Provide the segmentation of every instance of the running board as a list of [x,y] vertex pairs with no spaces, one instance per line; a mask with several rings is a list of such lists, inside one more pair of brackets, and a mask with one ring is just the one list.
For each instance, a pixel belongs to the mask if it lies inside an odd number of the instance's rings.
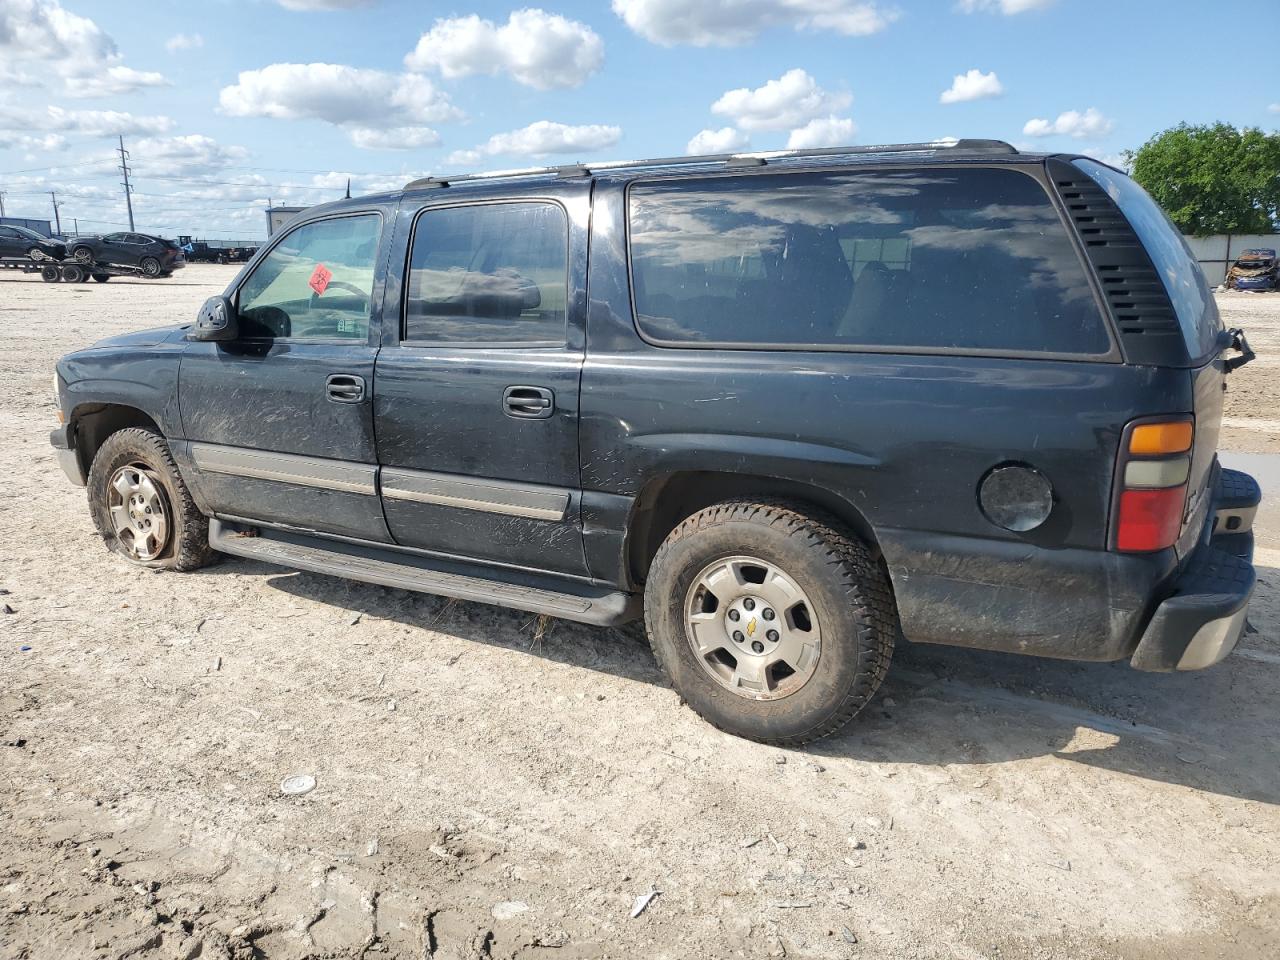
[[[214,519],[209,521],[209,541],[214,550],[240,557],[383,586],[508,607],[600,626],[612,626],[633,620],[640,614],[638,596],[591,585],[537,576],[516,571],[459,564],[416,555],[401,554],[371,545],[367,547],[262,527],[252,527]],[[572,592],[562,592],[565,585],[577,588]]]

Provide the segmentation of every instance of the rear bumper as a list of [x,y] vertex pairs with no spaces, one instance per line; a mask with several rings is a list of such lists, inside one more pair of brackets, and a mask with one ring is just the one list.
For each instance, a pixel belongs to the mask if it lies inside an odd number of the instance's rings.
[[1209,539],[1200,545],[1175,580],[1168,596],[1158,605],[1135,650],[1131,663],[1137,669],[1162,672],[1204,669],[1219,662],[1232,652],[1244,629],[1248,605],[1256,580],[1252,562],[1253,546],[1252,523],[1261,494],[1254,478],[1238,471],[1222,470],[1214,501],[1215,510]]

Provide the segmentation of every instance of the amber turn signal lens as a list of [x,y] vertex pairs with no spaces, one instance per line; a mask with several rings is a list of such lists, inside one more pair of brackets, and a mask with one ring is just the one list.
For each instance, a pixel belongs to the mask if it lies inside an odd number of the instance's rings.
[[1130,435],[1129,452],[1135,455],[1155,455],[1183,453],[1191,448],[1193,437],[1193,424],[1187,420],[1182,422],[1141,424],[1134,427]]

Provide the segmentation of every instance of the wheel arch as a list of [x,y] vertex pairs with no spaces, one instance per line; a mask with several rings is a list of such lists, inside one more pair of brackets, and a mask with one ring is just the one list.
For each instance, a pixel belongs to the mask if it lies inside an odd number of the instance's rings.
[[74,429],[76,451],[82,472],[86,477],[96,454],[108,437],[120,430],[132,427],[147,429],[157,434],[164,435],[157,420],[138,407],[117,403],[83,403],[73,409],[68,421]]
[[627,573],[632,583],[638,585],[645,581],[651,562],[664,539],[680,522],[705,507],[726,501],[751,498],[785,501],[800,509],[834,518],[870,547],[876,556],[881,555],[879,541],[874,529],[862,511],[844,497],[818,486],[785,478],[729,472],[690,470],[649,478],[634,501],[627,526],[626,549]]

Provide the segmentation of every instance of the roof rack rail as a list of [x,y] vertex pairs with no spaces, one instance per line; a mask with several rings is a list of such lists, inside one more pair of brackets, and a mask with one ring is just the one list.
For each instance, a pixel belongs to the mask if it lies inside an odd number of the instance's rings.
[[742,153],[687,156],[540,167],[445,176],[427,176],[406,184],[405,190],[447,187],[456,183],[515,178],[555,176],[562,179],[591,176],[595,172],[681,166],[712,166],[718,164],[730,167],[761,166],[777,160],[800,160],[811,158],[908,153],[912,152],[943,151],[950,153],[1015,155],[1019,152],[1006,141],[986,139],[962,139],[954,141],[941,141]]

